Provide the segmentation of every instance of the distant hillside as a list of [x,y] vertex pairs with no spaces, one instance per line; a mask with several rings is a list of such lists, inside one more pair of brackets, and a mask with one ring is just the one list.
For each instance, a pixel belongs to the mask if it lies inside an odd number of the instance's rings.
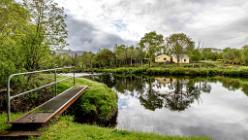
[[65,50],[55,50],[53,51],[56,55],[67,54],[71,56],[79,55],[83,54],[83,51],[79,51]]
[[214,48],[199,48],[200,51],[207,49],[211,50],[212,52],[216,52],[220,53],[224,51],[222,49]]

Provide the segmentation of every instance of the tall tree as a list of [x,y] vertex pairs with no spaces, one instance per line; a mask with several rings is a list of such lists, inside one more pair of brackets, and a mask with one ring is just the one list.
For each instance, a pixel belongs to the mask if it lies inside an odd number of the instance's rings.
[[169,36],[166,40],[167,40],[167,44],[170,48],[172,53],[176,55],[177,61],[179,61],[183,55],[190,52],[194,50],[194,43],[191,38],[186,35],[187,34],[181,33],[175,33],[177,34],[173,34]]
[[162,34],[158,34],[154,31],[152,32],[146,33],[144,37],[142,37],[139,43],[140,47],[144,49],[149,60],[149,66],[150,68],[151,64],[153,61],[155,57],[156,53],[158,53],[161,49],[164,44],[164,38]]
[[135,47],[134,53],[134,57],[136,61],[137,64],[137,62],[140,63],[142,65],[143,64],[143,60],[145,56],[144,52],[143,52],[142,48],[139,47]]
[[127,57],[130,61],[129,60],[131,67],[133,64],[133,59],[135,58],[134,54],[135,56],[135,50],[134,46],[131,46],[127,48]]
[[119,67],[120,65],[125,63],[127,58],[126,50],[126,46],[123,44],[119,44],[115,46],[114,51],[116,58],[116,63]]
[[241,53],[241,58],[242,62],[244,65],[248,65],[248,45],[244,45],[246,46],[243,46]]
[[27,10],[13,0],[1,0],[0,3],[0,85],[4,83],[7,78],[8,75],[22,69],[23,63],[22,59],[22,55],[20,52],[21,48],[21,36],[19,36],[19,34],[23,34],[29,27],[30,16]]
[[102,49],[101,50],[97,52],[96,57],[96,59],[101,67],[112,66],[114,64],[115,56],[113,52],[108,49],[104,48]]
[[240,50],[231,48],[225,48],[223,51],[223,59],[224,63],[235,64],[240,64],[241,62],[241,54]]
[[65,21],[65,18],[64,9],[58,6],[59,5],[52,0],[23,0],[23,4],[26,9],[28,9],[31,14],[32,19],[32,23],[36,26],[35,27],[31,29],[30,34],[27,36],[29,41],[25,44],[26,48],[26,63],[25,68],[28,70],[32,70],[41,68],[40,67],[40,61],[39,61],[43,55],[39,53],[43,53],[43,48],[41,47],[46,47],[48,46],[53,48],[54,49],[60,48],[64,47],[67,43],[66,44],[67,33]]
[[86,66],[87,67],[93,68],[94,58],[95,58],[95,54],[91,52],[84,52],[81,56],[82,64]]

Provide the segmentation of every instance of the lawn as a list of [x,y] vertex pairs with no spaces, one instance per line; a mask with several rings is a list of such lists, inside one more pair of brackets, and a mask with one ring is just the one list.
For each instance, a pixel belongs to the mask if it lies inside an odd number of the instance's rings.
[[123,130],[119,130],[111,128],[105,128],[93,125],[80,124],[73,121],[72,117],[68,116],[62,116],[58,121],[53,123],[44,133],[40,138],[42,140],[69,140],[67,139],[74,140],[210,140],[206,137],[191,137],[171,136],[164,136],[156,134],[151,133],[133,132]]

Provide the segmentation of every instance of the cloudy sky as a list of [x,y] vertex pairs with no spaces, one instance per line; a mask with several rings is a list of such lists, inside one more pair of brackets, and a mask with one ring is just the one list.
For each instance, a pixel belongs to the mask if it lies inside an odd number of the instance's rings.
[[118,43],[135,44],[146,32],[155,31],[164,35],[167,36],[173,33],[183,32],[190,36],[194,41],[198,42],[200,41],[203,47],[223,48],[228,47],[240,48],[243,44],[248,44],[248,0],[56,0],[59,4],[65,8],[65,11],[68,16],[67,21],[69,33],[69,37],[70,49],[75,50],[96,51],[100,48],[113,48],[114,45]]

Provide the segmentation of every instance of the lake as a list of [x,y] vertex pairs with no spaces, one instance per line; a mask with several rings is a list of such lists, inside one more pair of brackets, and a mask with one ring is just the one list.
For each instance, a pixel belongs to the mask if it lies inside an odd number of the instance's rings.
[[90,76],[90,78],[104,83],[117,92],[118,96],[118,105],[117,128],[121,129],[148,132],[153,132],[168,135],[181,135],[186,136],[201,135],[210,137],[219,140],[248,140],[248,80],[246,79],[215,77],[208,78],[200,77],[172,77],[158,76],[154,77],[148,76],[124,76],[107,74],[109,75],[102,75]]

